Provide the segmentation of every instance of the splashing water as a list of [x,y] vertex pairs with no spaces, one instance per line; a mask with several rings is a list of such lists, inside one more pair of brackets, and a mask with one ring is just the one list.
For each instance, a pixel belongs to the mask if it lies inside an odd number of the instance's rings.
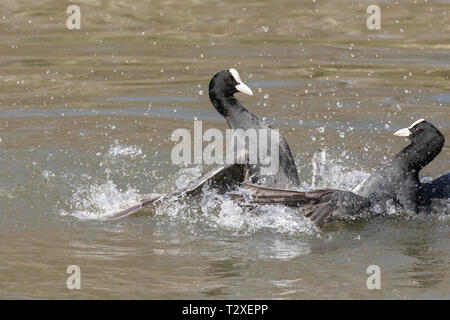
[[189,183],[196,180],[200,178],[202,174],[202,168],[200,165],[195,167],[189,168],[184,168],[179,170],[178,177],[176,180],[176,184],[179,189],[186,187]]
[[341,164],[342,160],[341,159],[331,158],[327,153],[326,148],[314,154],[312,160],[313,174],[311,187],[312,189],[327,188],[334,188],[338,189],[351,190],[358,186],[360,183],[364,182],[370,174],[366,172],[358,170],[350,170]]
[[[173,199],[165,206],[156,208],[155,215],[160,218],[186,224],[186,226],[201,225],[217,230],[243,235],[248,235],[264,231],[290,235],[301,234],[311,235],[317,233],[317,227],[298,210],[280,205],[271,205],[248,208],[240,205],[228,197],[205,185],[199,196],[182,199]],[[136,204],[142,197],[136,189],[129,187],[125,190],[120,190],[108,175],[106,181],[102,183],[92,183],[92,178],[87,179],[88,183],[78,187],[70,200],[70,213],[64,211],[60,213],[65,215],[69,214],[80,219],[104,219],[116,212]],[[329,187],[345,187],[354,181],[353,177],[359,177],[360,172],[346,172],[343,167],[327,160],[324,172]],[[176,175],[176,188],[181,188],[202,176],[202,165],[189,168],[181,168]],[[139,155],[142,151],[134,146],[122,146],[116,142],[103,157],[113,161],[119,157]],[[243,194],[249,191],[239,187],[235,192]]]
[[115,140],[113,145],[111,145],[107,153],[110,158],[114,158],[118,156],[129,156],[134,157],[142,154],[142,149],[136,146],[123,146],[119,144],[118,140]]
[[[186,199],[186,201],[172,201],[168,207],[161,208],[157,208],[156,215],[175,221],[185,221],[191,224],[195,223],[205,225],[216,230],[226,231],[236,235],[250,235],[262,231],[268,231],[281,234],[286,234],[290,235],[301,234],[311,235],[317,232],[317,227],[307,218],[295,210],[288,207],[275,205],[259,206],[250,209],[241,206],[227,196],[217,193],[218,192],[205,184],[199,197],[199,201],[191,199]],[[234,192],[241,193],[248,191],[239,188]]]
[[[319,231],[314,224],[299,211],[302,209],[294,209],[280,205],[253,206],[249,207],[240,205],[228,197],[205,185],[200,195],[179,199],[172,199],[165,206],[156,208],[154,215],[162,219],[186,224],[186,228],[196,225],[206,226],[210,228],[238,235],[250,235],[258,232],[267,231],[282,234],[293,235],[297,234],[310,235],[315,234]],[[110,180],[108,175],[106,182],[93,184],[89,182],[86,187],[78,187],[71,200],[70,209],[71,213],[60,212],[65,215],[69,214],[80,219],[104,219],[116,212],[136,204],[142,197],[136,189],[129,187],[125,190],[119,189],[114,182]],[[304,189],[319,188],[334,188],[350,190],[362,182],[368,177],[369,173],[358,170],[350,170],[342,165],[340,160],[328,156],[324,150],[313,156],[313,181],[311,187],[306,183]],[[175,183],[178,188],[183,188],[189,183],[198,179],[202,174],[202,166],[179,169]],[[113,160],[119,157],[137,155],[141,153],[140,149],[134,146],[121,146],[116,142],[105,156]],[[370,214],[383,214],[389,216],[402,216],[401,208],[393,202],[388,202],[385,209],[375,207],[370,209]],[[234,192],[244,194],[250,191],[238,187]],[[369,213],[361,213],[361,218],[367,217]],[[446,207],[450,212],[450,205],[446,203]],[[357,217],[348,217],[351,221]]]
[[[81,187],[76,191],[71,200],[71,207],[74,211],[69,214],[80,219],[102,219],[106,218],[113,213],[136,204],[140,198],[140,196],[135,189],[131,188],[125,191],[120,190],[112,181],[107,181],[106,183],[98,185],[95,184],[84,188]],[[61,214],[66,215],[70,213],[62,211]]]
[[[106,177],[91,176],[84,174],[80,176],[81,181],[71,187],[75,190],[69,201],[69,212],[66,210],[60,210],[60,215],[71,215],[83,220],[99,220],[104,219],[116,212],[127,208],[138,203],[141,198],[141,196],[136,188],[128,187],[124,190],[118,187],[110,177],[112,171],[110,166],[105,168]],[[114,171],[121,171],[126,169],[122,163],[116,163],[119,158],[129,157],[133,158],[143,153],[138,146],[124,146],[119,144],[118,140],[115,140],[113,146],[112,144],[106,154],[96,154],[102,157],[102,159],[114,168]],[[103,161],[99,161],[101,167]]]

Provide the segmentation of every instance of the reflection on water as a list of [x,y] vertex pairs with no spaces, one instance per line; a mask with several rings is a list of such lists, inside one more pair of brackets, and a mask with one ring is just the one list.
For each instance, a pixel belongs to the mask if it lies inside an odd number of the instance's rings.
[[120,246],[114,245],[107,245],[91,243],[73,242],[72,245],[74,249],[73,254],[75,258],[90,259],[100,260],[105,262],[105,263],[109,260],[119,259],[122,258],[126,258],[135,254],[137,248],[128,248]]
[[[437,241],[425,233],[419,231],[415,236],[408,239],[409,240],[401,250],[406,255],[414,259],[412,264],[407,268],[402,271],[408,275],[408,280],[404,285],[422,288],[425,287],[438,287],[445,279],[445,275],[446,269],[441,267],[435,268],[433,272],[430,272],[430,267],[437,266],[442,266],[446,264],[445,252],[438,244],[442,244],[448,247],[448,244],[443,244],[448,242],[448,239],[437,239]],[[421,226],[417,226],[417,229],[425,229]]]
[[[82,11],[82,30],[65,29],[66,3],[54,0],[20,1],[2,0],[0,20],[0,218],[0,298],[14,299],[49,298],[99,299],[122,298],[151,298],[155,299],[256,298],[296,299],[301,298],[448,298],[450,285],[448,218],[437,212],[438,218],[392,219],[333,223],[319,231],[295,210],[274,206],[248,212],[207,187],[197,199],[173,204],[169,209],[117,222],[98,221],[104,214],[145,194],[167,193],[209,169],[205,166],[176,167],[170,162],[171,134],[176,128],[193,128],[192,119],[202,120],[204,129],[215,127],[224,130],[228,126],[208,102],[208,80],[217,71],[234,67],[254,90],[255,96],[238,96],[244,106],[283,132],[294,154],[303,183],[311,185],[311,159],[318,149],[326,149],[331,165],[323,184],[347,188],[382,164],[407,143],[391,134],[424,116],[450,137],[449,88],[448,3],[444,1],[410,3],[389,1],[378,4],[382,12],[382,29],[367,31],[365,20],[368,3],[359,1],[305,1],[283,0],[271,3],[259,0],[216,2],[190,0],[176,3],[166,0],[156,2],[115,0],[78,1]],[[422,176],[433,178],[448,172],[450,149],[447,145],[433,163],[425,168]],[[82,290],[75,292],[65,289],[67,265],[79,265],[82,272]],[[366,290],[367,265],[378,264],[382,271],[382,290]]]
[[228,278],[239,277],[243,276],[243,272],[247,269],[242,259],[235,258],[226,259],[217,261],[213,261],[208,268],[208,273],[212,275],[213,277],[218,278]]
[[270,243],[266,249],[258,253],[258,257],[261,259],[271,259],[288,260],[304,255],[311,253],[310,247],[308,243],[303,243],[296,241],[294,242],[284,241],[277,239],[271,244]]

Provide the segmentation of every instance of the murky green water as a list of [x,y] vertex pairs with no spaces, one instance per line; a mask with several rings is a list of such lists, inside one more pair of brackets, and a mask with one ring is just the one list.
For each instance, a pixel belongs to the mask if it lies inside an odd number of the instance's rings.
[[[293,151],[303,181],[311,183],[311,156],[319,149],[327,147],[332,170],[326,181],[329,186],[349,188],[400,150],[407,142],[391,135],[394,131],[426,116],[450,140],[450,23],[449,1],[377,2],[381,9],[381,30],[366,29],[366,9],[373,1],[204,1],[78,1],[69,3],[54,0],[24,1],[3,0],[0,9],[0,298],[129,298],[148,299],[262,298],[277,299],[322,298],[450,298],[450,254],[448,218],[378,219],[369,222],[333,223],[319,231],[293,210],[271,206],[258,213],[248,212],[208,189],[198,199],[177,204],[156,213],[115,222],[105,222],[98,219],[145,194],[169,192],[207,169],[194,166],[185,168],[170,163],[171,133],[178,128],[193,129],[193,119],[203,120],[203,128],[227,129],[225,121],[211,108],[207,93],[208,80],[217,71],[234,67],[255,91],[255,97],[239,96],[243,104],[281,130]],[[447,144],[440,155],[421,174],[425,177],[437,177],[449,171],[450,149]],[[82,11],[81,30],[66,30],[67,5],[78,4]],[[67,266],[78,265],[81,270],[81,290],[66,289]],[[381,290],[368,290],[366,268],[375,264],[381,268]]]

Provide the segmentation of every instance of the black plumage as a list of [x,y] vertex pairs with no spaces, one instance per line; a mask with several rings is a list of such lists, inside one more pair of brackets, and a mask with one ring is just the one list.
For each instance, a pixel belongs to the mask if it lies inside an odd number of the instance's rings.
[[429,205],[432,197],[448,195],[449,179],[448,174],[428,184],[422,184],[419,179],[419,171],[434,159],[441,151],[445,142],[444,137],[438,129],[428,122],[421,119],[408,128],[397,131],[395,135],[408,137],[412,142],[397,154],[389,164],[379,169],[367,179],[353,192],[341,190],[335,190],[331,193],[324,194],[307,215],[319,225],[332,215],[354,215],[359,213],[363,210],[378,205],[385,210],[387,200],[392,200],[403,208],[406,212],[417,213],[420,206]]
[[[209,86],[209,96],[212,103],[216,110],[224,117],[231,129],[241,129],[245,130],[252,129],[265,129],[272,130],[274,129],[245,108],[234,96],[235,93],[240,92],[252,95],[251,90],[242,81],[239,75],[235,69],[231,69],[216,73],[211,80]],[[282,136],[278,133],[279,157],[279,168],[276,174],[270,175],[262,175],[260,171],[261,167],[260,160],[258,157],[258,164],[252,167],[251,173],[253,182],[267,186],[281,188],[295,188],[299,186],[300,182],[295,163],[288,144]]]

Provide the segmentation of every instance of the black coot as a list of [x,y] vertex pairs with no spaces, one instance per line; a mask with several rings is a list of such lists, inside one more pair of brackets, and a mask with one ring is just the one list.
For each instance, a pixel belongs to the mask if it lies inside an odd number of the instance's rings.
[[358,213],[363,209],[379,205],[384,208],[388,200],[392,200],[403,207],[405,211],[417,213],[420,206],[429,204],[432,197],[448,192],[448,174],[428,184],[421,184],[419,177],[419,171],[436,157],[444,146],[445,139],[439,130],[424,119],[420,119],[407,128],[397,131],[394,135],[402,137],[407,137],[412,141],[409,145],[399,152],[389,164],[379,169],[361,184],[354,192],[338,190],[324,194],[308,214],[315,223],[319,224],[332,215],[353,215]]
[[[238,72],[234,68],[216,73],[211,80],[209,86],[209,96],[212,103],[216,110],[225,118],[231,129],[241,129],[245,130],[252,129],[268,129],[267,137],[270,137],[270,131],[274,131],[272,127],[247,110],[234,96],[235,93],[240,92],[253,96],[252,90],[242,82]],[[291,189],[299,186],[300,184],[296,166],[288,144],[282,136],[277,134],[279,153],[278,170],[275,174],[267,175],[261,174],[261,161],[258,156],[258,163],[253,166],[251,172],[253,182],[267,186],[277,188],[284,188]]]

